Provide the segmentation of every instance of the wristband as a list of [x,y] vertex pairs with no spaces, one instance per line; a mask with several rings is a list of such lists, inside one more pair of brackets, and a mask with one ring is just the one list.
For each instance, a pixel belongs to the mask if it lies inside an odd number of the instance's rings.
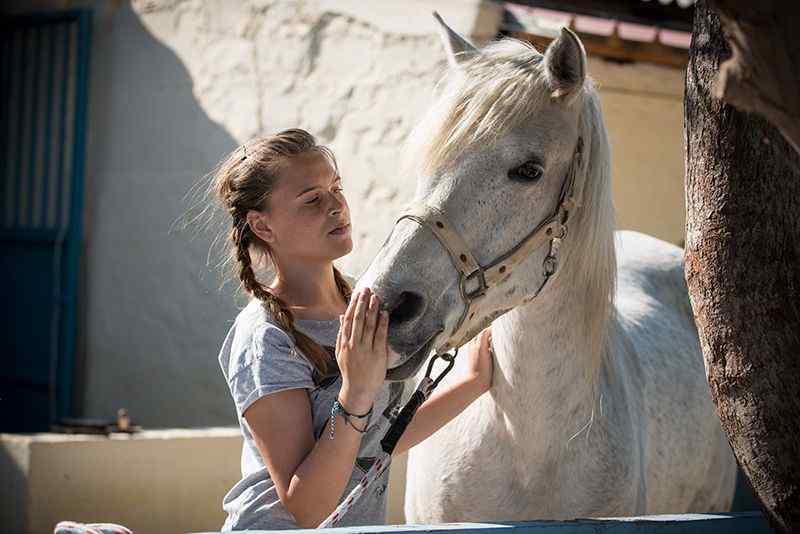
[[[373,411],[374,403],[370,408],[368,412],[364,414],[352,414],[346,410],[344,408],[337,398],[332,404],[330,424],[330,435],[329,439],[334,439],[336,416],[337,413],[341,413],[346,423],[350,425],[353,429],[362,434],[366,433],[370,421],[371,415]],[[367,418],[365,425],[363,430],[359,429],[350,421],[350,417],[359,418]]]

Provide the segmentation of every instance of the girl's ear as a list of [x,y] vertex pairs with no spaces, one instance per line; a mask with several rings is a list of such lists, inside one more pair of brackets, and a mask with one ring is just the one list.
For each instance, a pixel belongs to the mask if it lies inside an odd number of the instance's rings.
[[254,210],[249,210],[247,214],[247,223],[254,234],[267,243],[274,243],[275,237],[272,227],[269,224],[267,217],[264,213]]

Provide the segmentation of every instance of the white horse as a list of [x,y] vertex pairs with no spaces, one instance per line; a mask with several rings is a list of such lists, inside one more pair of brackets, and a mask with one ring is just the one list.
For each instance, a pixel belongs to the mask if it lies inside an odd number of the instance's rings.
[[[415,374],[433,347],[443,352],[492,323],[495,368],[492,388],[463,413],[409,453],[405,513],[411,523],[609,516],[729,510],[733,495],[737,468],[712,406],[686,288],[681,248],[636,232],[614,232],[609,148],[598,96],[586,74],[586,55],[578,37],[565,29],[542,55],[527,43],[505,38],[478,51],[439,19],[450,62],[438,99],[412,136],[418,180],[413,217],[400,219],[379,253],[359,279],[358,286],[371,286],[391,311],[390,346],[398,355],[387,377],[399,381]],[[488,289],[477,291],[480,275],[464,278],[473,260],[486,276]],[[440,388],[458,379],[464,368],[457,363]]]

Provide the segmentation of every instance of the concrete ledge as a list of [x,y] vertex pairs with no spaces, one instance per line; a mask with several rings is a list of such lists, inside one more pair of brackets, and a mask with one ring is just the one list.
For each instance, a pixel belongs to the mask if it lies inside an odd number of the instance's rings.
[[[547,533],[570,534],[632,534],[657,532],[661,534],[708,534],[715,533],[738,534],[756,534],[772,532],[763,516],[756,512],[724,514],[696,514],[662,515],[591,520],[586,518],[569,521],[544,521],[477,523],[452,523],[436,525],[368,526],[325,529],[304,529],[293,531],[300,534],[323,533],[402,534],[444,532],[451,534],[543,534]],[[270,530],[250,530],[246,531],[233,531],[233,533],[263,534],[284,531]],[[207,532],[194,534],[217,534]]]
[[50,534],[58,521],[69,520],[87,523],[110,522],[124,525],[137,533],[176,532],[221,528],[225,517],[222,507],[222,497],[239,478],[242,440],[238,426],[217,428],[152,430],[131,435],[122,433],[107,436],[82,434],[0,434],[0,522],[3,532]]

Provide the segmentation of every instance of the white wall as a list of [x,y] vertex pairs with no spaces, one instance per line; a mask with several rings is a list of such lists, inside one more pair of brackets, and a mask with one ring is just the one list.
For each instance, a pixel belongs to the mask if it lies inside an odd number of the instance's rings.
[[[99,3],[93,47],[89,169],[87,178],[85,368],[83,409],[86,416],[113,416],[117,407],[127,406],[134,420],[148,427],[180,427],[236,423],[233,408],[217,362],[218,349],[242,299],[235,300],[235,283],[219,291],[219,271],[205,262],[212,235],[194,227],[185,232],[172,227],[191,204],[182,197],[222,156],[250,137],[290,127],[305,127],[335,151],[345,179],[345,189],[352,208],[355,251],[340,262],[345,271],[360,273],[388,233],[396,207],[411,198],[414,183],[396,172],[398,147],[428,102],[430,91],[444,61],[431,10],[436,8],[460,30],[482,41],[495,35],[500,12],[492,4],[462,0],[375,3],[319,1],[164,1]],[[225,221],[213,230],[227,231]]]
[[[113,416],[119,406],[128,408],[135,422],[147,428],[236,425],[233,407],[216,359],[221,342],[243,299],[236,297],[235,283],[220,289],[220,272],[206,261],[213,235],[195,226],[182,231],[175,225],[192,203],[184,195],[220,158],[248,138],[290,127],[305,127],[334,149],[341,167],[353,217],[355,251],[339,263],[345,269],[357,275],[373,256],[392,226],[398,207],[412,197],[413,180],[397,173],[398,147],[429,102],[431,90],[444,61],[431,10],[438,9],[450,24],[479,43],[496,35],[500,12],[487,1],[458,0],[366,1],[351,0],[209,1],[170,0],[96,1],[36,0],[34,4],[15,0],[5,6],[24,11],[32,8],[93,6],[96,12],[92,55],[87,190],[85,276],[78,403],[84,416]],[[590,72],[598,81],[613,150],[614,190],[620,228],[636,228],[677,243],[683,237],[682,70],[638,64],[622,65],[591,57]],[[400,521],[404,457],[392,469],[389,521]],[[229,466],[235,479],[239,456]]]
[[[127,407],[135,421],[149,428],[235,424],[234,411],[216,359],[219,345],[243,301],[233,282],[220,289],[221,273],[207,257],[213,236],[228,229],[222,220],[210,232],[193,224],[184,231],[177,225],[197,197],[185,198],[188,191],[228,152],[249,138],[289,127],[305,127],[336,151],[353,217],[355,250],[339,264],[356,275],[365,267],[390,230],[400,205],[412,198],[413,178],[398,173],[398,147],[424,110],[444,61],[431,10],[436,9],[458,30],[480,43],[496,35],[501,10],[488,0],[429,0],[365,2],[354,0],[204,0],[63,1],[39,0],[6,4],[16,9],[91,6],[96,10],[92,54],[86,212],[85,282],[83,288],[78,404],[85,416],[113,416],[118,407]],[[636,228],[677,243],[683,237],[682,70],[640,64],[622,65],[591,58],[590,72],[598,81],[613,148],[614,189],[620,228]]]

